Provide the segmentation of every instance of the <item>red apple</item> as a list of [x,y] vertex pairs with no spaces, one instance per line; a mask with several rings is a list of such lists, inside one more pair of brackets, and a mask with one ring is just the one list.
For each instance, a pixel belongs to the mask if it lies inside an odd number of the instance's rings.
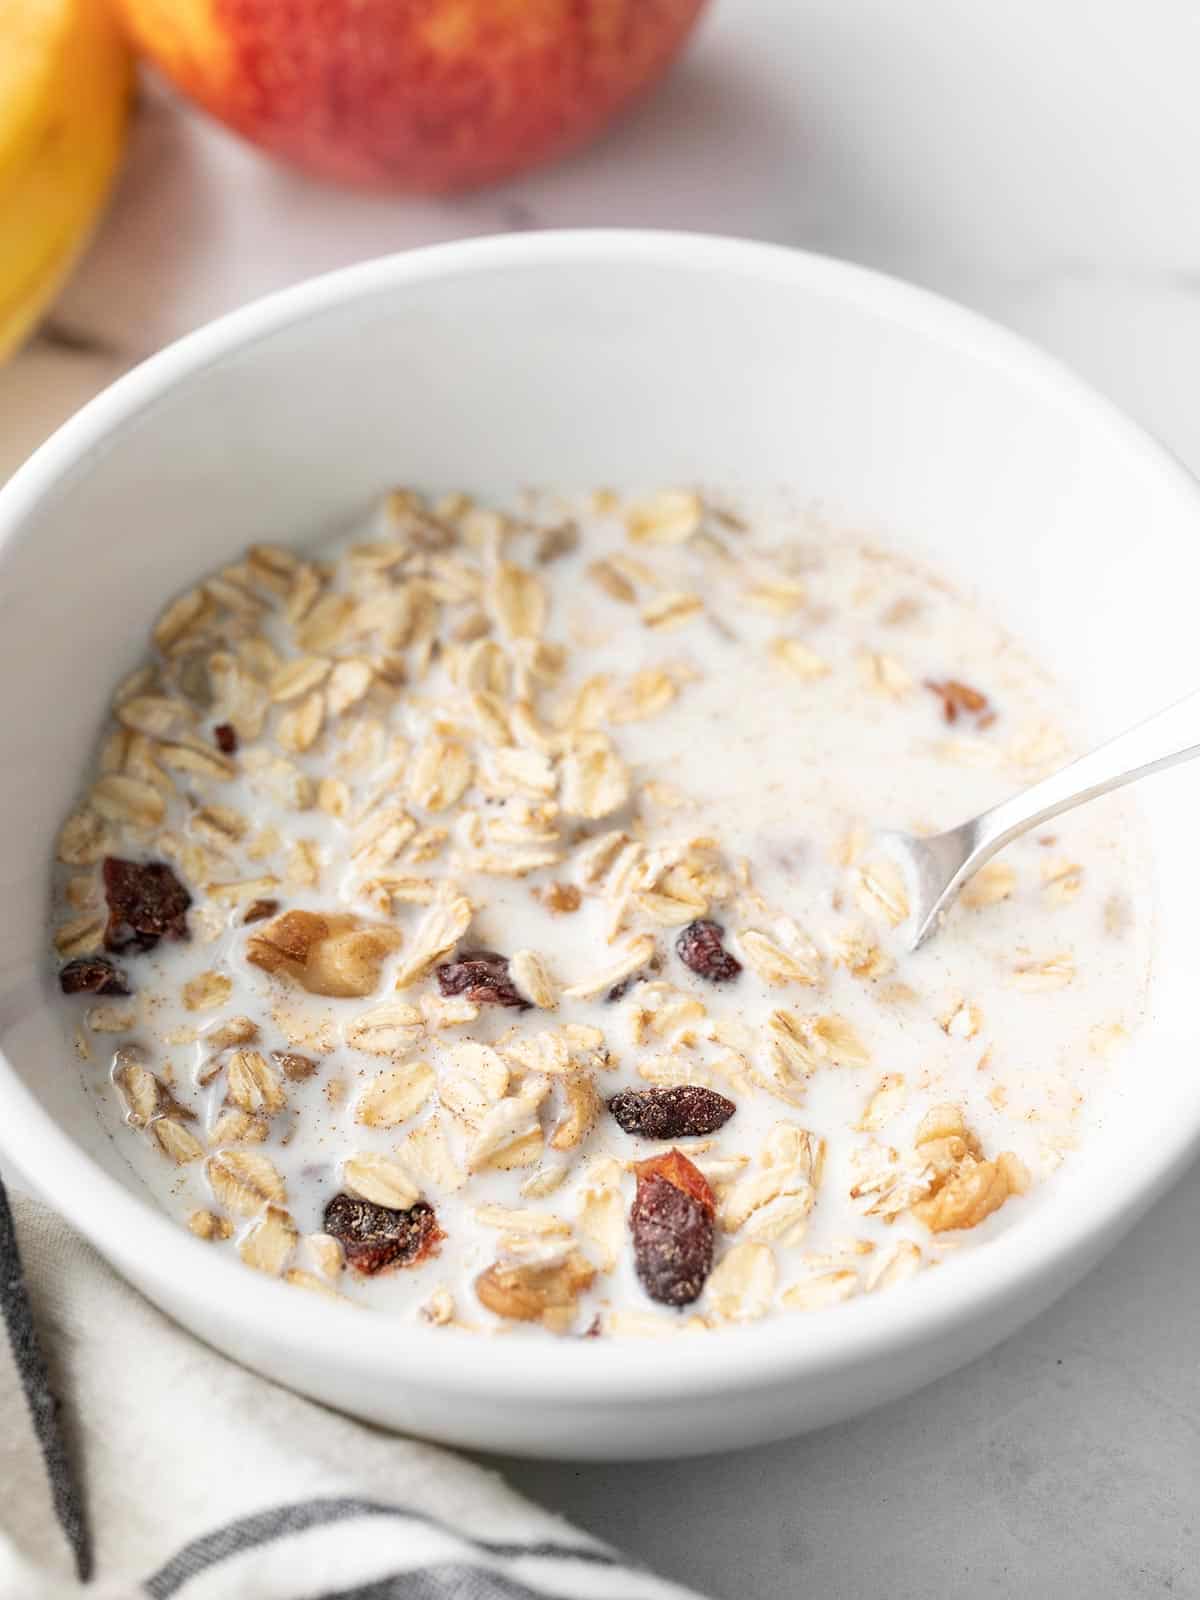
[[286,161],[329,179],[363,185],[432,192],[475,186],[556,157],[593,136],[626,101],[659,77],[681,46],[705,0],[117,0],[134,41],[186,95],[243,136]]

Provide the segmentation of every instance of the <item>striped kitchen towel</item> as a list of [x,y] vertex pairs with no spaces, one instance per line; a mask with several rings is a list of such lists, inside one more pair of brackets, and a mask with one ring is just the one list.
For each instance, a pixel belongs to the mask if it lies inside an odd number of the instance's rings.
[[0,1185],[0,1305],[7,1338],[0,1337],[0,1600],[418,1600],[696,1600],[695,1596],[644,1571],[518,1496],[498,1478],[442,1449],[381,1433],[292,1395],[225,1360],[169,1321],[122,1281],[50,1211],[19,1195],[10,1204]]

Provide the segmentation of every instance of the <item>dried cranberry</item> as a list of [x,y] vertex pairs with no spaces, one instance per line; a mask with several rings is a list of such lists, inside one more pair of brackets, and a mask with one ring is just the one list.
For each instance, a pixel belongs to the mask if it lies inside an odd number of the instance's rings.
[[278,912],[280,903],[277,899],[267,898],[260,898],[252,902],[245,912],[242,920],[245,926],[274,916]]
[[238,748],[238,737],[235,729],[231,723],[223,723],[214,727],[213,731],[214,739],[219,750],[226,755],[234,755]]
[[64,994],[91,993],[106,995],[128,995],[130,991],[125,974],[111,962],[101,956],[75,958],[61,968],[59,975],[61,989]]
[[669,1140],[710,1134],[723,1127],[736,1110],[735,1102],[703,1086],[682,1084],[641,1090],[623,1090],[608,1100],[608,1109],[624,1132],[656,1140]]
[[658,1302],[674,1306],[688,1305],[699,1297],[712,1266],[715,1200],[704,1176],[677,1149],[637,1165],[637,1191],[630,1215],[637,1275],[649,1297]]
[[685,965],[700,976],[714,982],[724,982],[736,978],[742,969],[741,963],[723,947],[724,928],[719,924],[708,919],[699,919],[691,923],[682,930],[676,941],[676,951]]
[[103,863],[103,878],[109,913],[104,939],[105,948],[114,952],[128,950],[145,951],[154,947],[162,936],[184,941],[189,937],[185,914],[192,899],[168,865],[158,862],[140,863],[109,857]]
[[529,1009],[530,1003],[519,992],[508,977],[509,963],[507,957],[491,951],[472,951],[464,953],[454,961],[442,964],[436,970],[440,991],[444,997],[464,996],[475,1003]]
[[324,1230],[342,1243],[348,1264],[363,1275],[374,1275],[388,1268],[413,1266],[433,1253],[444,1234],[438,1226],[434,1210],[427,1202],[419,1201],[405,1211],[388,1208],[340,1192],[326,1205],[323,1218]]

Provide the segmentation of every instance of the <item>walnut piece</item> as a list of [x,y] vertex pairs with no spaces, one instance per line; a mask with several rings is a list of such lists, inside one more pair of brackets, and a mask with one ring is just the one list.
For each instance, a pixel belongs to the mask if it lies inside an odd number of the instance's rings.
[[322,915],[308,911],[293,910],[266,924],[256,926],[246,943],[247,961],[270,973],[296,983],[311,993],[330,997],[362,997],[373,993],[378,986],[381,966],[386,956],[399,947],[402,937],[399,930],[387,926],[363,924],[357,917],[343,914]]
[[562,1260],[545,1264],[534,1261],[517,1263],[497,1262],[477,1277],[475,1284],[476,1294],[483,1305],[501,1317],[514,1321],[539,1322],[550,1331],[562,1332],[569,1326],[579,1294],[590,1287],[595,1277],[595,1268],[582,1254],[573,1251]]
[[1001,1207],[1010,1196],[1026,1193],[1031,1181],[1027,1168],[1013,1152],[1004,1152],[993,1160],[985,1159],[978,1138],[966,1125],[960,1110],[954,1105],[943,1105],[930,1111],[916,1130],[916,1154],[927,1162],[930,1186],[924,1197],[912,1203],[911,1214],[933,1232],[972,1228]]

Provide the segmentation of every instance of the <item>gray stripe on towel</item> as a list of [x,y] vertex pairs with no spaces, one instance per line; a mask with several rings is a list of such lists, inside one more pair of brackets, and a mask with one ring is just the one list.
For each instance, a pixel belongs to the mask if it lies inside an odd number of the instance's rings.
[[[599,1548],[550,1542],[509,1543],[476,1539],[425,1513],[380,1502],[348,1497],[310,1500],[264,1510],[214,1530],[190,1542],[143,1584],[149,1600],[169,1600],[191,1579],[212,1566],[248,1550],[311,1529],[361,1517],[381,1517],[420,1523],[448,1534],[484,1554],[507,1559],[540,1558],[575,1561],[615,1568],[622,1565],[615,1556]],[[497,1600],[508,1600],[503,1591],[496,1591]],[[513,1590],[514,1600],[522,1593]]]
[[438,1565],[390,1575],[347,1590],[327,1591],[314,1600],[557,1600],[552,1592],[540,1588],[535,1590],[493,1571],[462,1565]]
[[78,1486],[71,1468],[59,1422],[57,1399],[52,1391],[48,1369],[39,1346],[26,1287],[13,1219],[4,1187],[0,1181],[0,1311],[41,1452],[57,1520],[73,1554],[77,1574],[82,1582],[90,1578],[92,1567],[91,1544]]

